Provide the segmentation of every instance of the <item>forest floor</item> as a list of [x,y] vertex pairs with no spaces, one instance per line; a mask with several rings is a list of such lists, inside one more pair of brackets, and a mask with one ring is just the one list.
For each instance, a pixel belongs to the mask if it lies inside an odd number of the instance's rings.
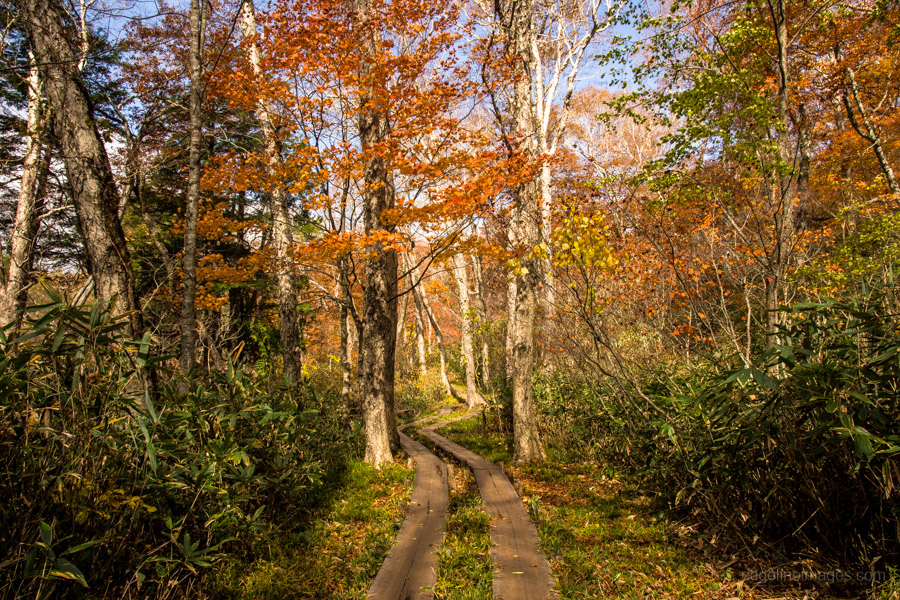
[[[512,467],[508,441],[503,434],[486,432],[481,417],[454,422],[439,432],[493,462],[503,463],[539,531],[543,551],[549,556],[561,600],[589,599],[812,600],[867,597],[865,592],[843,592],[817,582],[800,584],[782,580],[794,570],[765,560],[750,561],[724,552],[689,525],[670,520],[634,482],[603,465],[552,460],[540,465]],[[482,521],[467,518],[474,500],[467,499],[461,515],[454,517],[470,524],[475,535],[484,527]],[[463,589],[444,597],[477,600],[490,598]],[[465,561],[449,561],[455,570],[479,572],[479,566]],[[442,572],[441,578],[468,582],[475,576]],[[896,598],[896,591],[884,590],[874,598]],[[461,552],[451,545],[444,552]],[[469,493],[469,486],[459,486],[465,495]]]
[[[722,551],[723,542],[700,534],[694,526],[669,519],[635,483],[607,466],[586,462],[567,462],[552,455],[546,464],[521,467],[512,466],[507,437],[485,429],[481,416],[453,422],[438,430],[442,435],[493,462],[503,465],[539,533],[541,548],[550,561],[560,600],[612,599],[783,600],[831,600],[842,598],[898,599],[897,590],[884,589],[876,593],[835,591],[825,583],[770,581],[773,577],[790,571],[770,561],[749,562]],[[272,537],[268,560],[232,566],[217,573],[209,589],[215,598],[288,600],[294,598],[363,599],[399,531],[408,508],[414,473],[403,460],[380,471],[353,462],[329,501],[314,516],[304,534]],[[494,584],[491,562],[490,517],[484,507],[471,471],[458,465],[452,471],[446,538],[438,554],[438,577],[434,590],[437,600],[490,600]]]
[[358,460],[350,464],[329,498],[312,517],[304,532],[292,534],[273,532],[268,535],[268,555],[265,560],[232,563],[216,572],[207,586],[208,596],[218,599],[266,600],[323,599],[365,600],[370,584],[381,566],[405,517],[412,488],[414,470],[405,467],[405,461],[376,470]]

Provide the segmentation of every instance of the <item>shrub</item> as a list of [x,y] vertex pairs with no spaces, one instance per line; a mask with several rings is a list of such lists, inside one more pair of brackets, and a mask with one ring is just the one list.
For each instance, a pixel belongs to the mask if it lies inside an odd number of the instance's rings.
[[328,480],[355,449],[327,399],[319,398],[310,388],[268,390],[230,360],[224,373],[211,373],[206,383],[194,382],[186,396],[177,392],[177,380],[170,377],[151,395],[153,379],[166,379],[165,358],[152,358],[150,335],[137,342],[127,339],[124,319],[112,316],[106,304],[84,309],[68,306],[56,292],[48,291],[51,303],[30,309],[31,317],[22,333],[0,342],[0,504],[0,597],[73,597],[89,593],[93,597],[165,597],[192,593],[205,569],[226,555],[253,553],[265,532],[298,519],[318,501]]
[[892,289],[865,290],[860,299],[801,303],[783,311],[787,314],[779,336],[781,341],[762,355],[764,369],[743,368],[721,376],[701,392],[688,419],[680,424],[677,418],[664,428],[680,469],[668,471],[668,482],[679,484],[676,503],[726,523],[752,528],[772,537],[819,547],[848,562],[867,565],[878,555],[886,560],[898,557],[900,504],[896,488],[900,478],[900,343],[900,322],[893,312]]
[[757,367],[730,367],[726,359],[707,359],[668,373],[664,369],[649,370],[642,381],[629,382],[643,396],[626,397],[629,389],[606,378],[593,381],[551,372],[537,381],[536,390],[546,439],[571,453],[626,466],[645,478],[645,486],[657,490],[662,501],[682,514],[736,534],[732,539],[761,537],[790,553],[815,549],[844,565],[867,569],[875,558],[888,565],[900,558],[900,388],[900,328],[894,287],[884,284],[848,300],[829,299],[786,306],[778,344],[758,356]]

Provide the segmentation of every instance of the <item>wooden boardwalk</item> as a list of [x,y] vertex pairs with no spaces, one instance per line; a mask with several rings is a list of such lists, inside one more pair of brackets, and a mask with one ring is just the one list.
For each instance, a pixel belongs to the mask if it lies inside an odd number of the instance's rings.
[[494,566],[493,595],[494,600],[547,600],[554,597],[552,572],[548,561],[539,548],[538,534],[519,497],[504,471],[497,465],[436,433],[434,429],[448,423],[442,422],[421,429],[420,433],[427,437],[438,447],[469,467],[473,473],[484,504],[492,520],[490,534],[492,545],[491,555]]
[[[493,595],[494,600],[547,600],[553,598],[553,579],[549,564],[539,549],[538,534],[513,486],[500,467],[436,433],[434,429],[472,415],[467,414],[430,425],[418,430],[437,446],[472,470],[484,504],[492,520],[490,535],[492,544],[491,557],[494,566]],[[409,512],[386,559],[367,594],[370,600],[431,600],[437,576],[437,553],[444,539],[448,508],[447,465],[422,445],[400,432],[401,444],[417,465]]]
[[434,598],[432,591],[437,575],[437,551],[443,542],[446,526],[449,499],[446,464],[424,446],[400,432],[400,442],[417,465],[409,512],[390,551],[369,590],[368,598],[372,600],[422,600]]

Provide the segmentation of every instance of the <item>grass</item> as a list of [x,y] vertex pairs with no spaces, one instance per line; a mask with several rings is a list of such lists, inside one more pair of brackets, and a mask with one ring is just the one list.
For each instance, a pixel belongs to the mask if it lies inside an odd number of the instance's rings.
[[509,464],[511,459],[511,448],[509,442],[505,436],[499,432],[484,428],[484,422],[481,415],[473,418],[456,421],[438,430],[440,434],[463,445],[471,451],[492,462]]
[[[725,556],[707,543],[690,527],[669,519],[630,479],[607,466],[564,460],[550,447],[546,464],[506,468],[539,530],[543,550],[550,560],[561,600],[616,599],[626,600],[669,599],[725,600],[730,599],[799,599],[834,598],[827,587],[808,585],[802,589],[796,584],[762,585],[742,579],[733,557]],[[510,463],[510,447],[506,436],[486,428],[480,416],[448,425],[439,432],[493,462]],[[894,590],[887,585],[873,592],[872,598],[893,597]]]
[[550,556],[562,599],[609,598],[632,600],[651,598],[723,598],[736,596],[738,591],[725,573],[715,576],[706,565],[689,557],[673,540],[676,531],[669,522],[649,513],[649,500],[625,488],[618,480],[595,476],[593,465],[561,465],[549,463],[516,470],[517,479],[531,508],[533,518],[537,516],[542,544],[546,553]]
[[466,468],[455,469],[457,489],[451,492],[447,535],[442,549],[439,553],[439,575],[435,588],[436,600],[490,600],[492,596],[492,575],[489,530],[490,518],[483,508],[473,476]]
[[[551,563],[561,600],[619,599],[778,600],[829,598],[826,589],[762,588],[741,579],[733,564],[710,547],[697,551],[702,540],[691,528],[667,518],[628,478],[607,467],[589,463],[566,462],[549,448],[550,461],[542,465],[506,467],[539,529],[543,548]],[[272,532],[266,539],[265,560],[220,564],[206,581],[205,596],[236,600],[346,599],[363,600],[404,518],[412,482],[412,472],[396,463],[379,472],[359,462],[352,462],[326,504],[315,515],[303,532]],[[435,600],[490,600],[493,572],[490,560],[489,517],[484,510],[473,477],[466,468],[456,468],[456,490],[451,492],[448,531],[439,556],[439,576],[435,588]],[[450,424],[440,432],[494,462],[510,463],[510,448],[505,435],[487,430],[480,416]],[[891,580],[869,593],[870,600],[899,600],[900,580],[894,572]]]
[[874,591],[872,597],[876,600],[900,600],[900,567],[893,568],[889,566],[887,570],[889,578],[878,589]]
[[233,562],[219,569],[208,582],[209,597],[239,600],[342,599],[364,599],[369,586],[382,563],[405,516],[405,507],[411,491],[413,472],[398,464],[389,465],[379,471],[358,461],[351,463],[330,502],[317,513],[306,530],[298,533],[274,533],[268,537],[268,557],[249,563]]

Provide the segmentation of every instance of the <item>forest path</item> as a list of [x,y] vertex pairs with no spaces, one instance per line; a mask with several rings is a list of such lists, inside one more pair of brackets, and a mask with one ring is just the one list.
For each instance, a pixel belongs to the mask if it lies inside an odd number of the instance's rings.
[[[473,473],[483,502],[492,520],[490,534],[492,546],[491,556],[495,571],[493,581],[493,599],[498,600],[547,600],[553,597],[553,579],[549,563],[540,551],[537,531],[514,488],[501,467],[436,433],[435,429],[472,416],[472,412],[424,426],[418,432],[429,439],[442,450],[468,466]],[[387,557],[368,592],[368,600],[431,600],[437,576],[437,552],[443,543],[449,505],[447,465],[424,446],[400,432],[400,443],[417,465],[409,512]],[[424,419],[407,424],[402,429],[419,425]],[[452,410],[446,407],[440,414],[446,417]]]
[[445,535],[449,501],[447,465],[424,446],[400,432],[400,441],[407,453],[416,463],[417,467],[407,516],[387,557],[369,589],[368,596],[369,600],[424,600],[434,598],[430,590],[434,587],[437,575],[437,551],[441,546]]
[[539,548],[538,533],[513,486],[501,467],[436,433],[435,429],[451,422],[472,416],[466,414],[459,417],[423,427],[419,432],[444,451],[468,466],[473,473],[484,504],[492,520],[490,535],[492,545],[491,556],[495,570],[493,581],[493,598],[497,600],[546,600],[553,597],[553,578],[549,563]]

